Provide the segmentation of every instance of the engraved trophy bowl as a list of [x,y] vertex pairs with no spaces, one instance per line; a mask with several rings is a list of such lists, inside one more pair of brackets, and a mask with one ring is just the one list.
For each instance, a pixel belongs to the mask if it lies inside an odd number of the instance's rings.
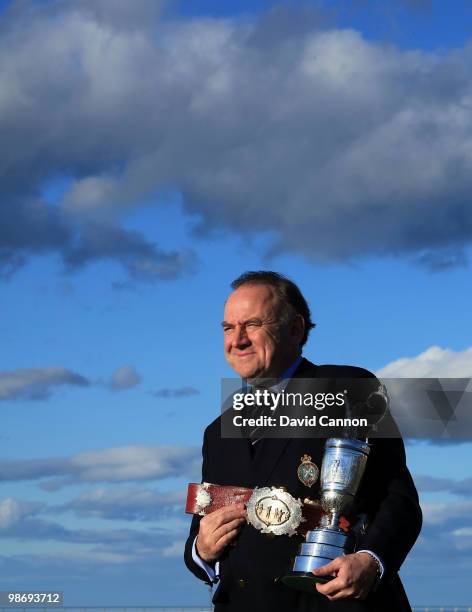
[[349,552],[350,539],[348,534],[339,527],[339,520],[341,515],[354,499],[359,487],[365,468],[370,449],[368,443],[355,439],[345,438],[331,438],[326,441],[321,471],[320,483],[321,491],[321,503],[325,513],[320,526],[307,532],[305,542],[301,544],[299,552],[295,559],[292,571],[282,578],[283,583],[293,588],[314,592],[316,582],[328,582],[331,577],[315,577],[311,571],[327,564],[336,558]]

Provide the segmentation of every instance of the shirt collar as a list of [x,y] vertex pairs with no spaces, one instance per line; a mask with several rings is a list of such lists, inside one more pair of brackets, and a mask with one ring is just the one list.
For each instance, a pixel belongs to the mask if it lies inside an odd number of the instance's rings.
[[[291,378],[299,366],[303,358],[301,354],[291,366],[284,371],[278,380],[271,388],[274,391],[280,392],[285,390],[290,378]],[[242,379],[242,388],[245,393],[249,392],[253,388],[248,383],[246,379]]]

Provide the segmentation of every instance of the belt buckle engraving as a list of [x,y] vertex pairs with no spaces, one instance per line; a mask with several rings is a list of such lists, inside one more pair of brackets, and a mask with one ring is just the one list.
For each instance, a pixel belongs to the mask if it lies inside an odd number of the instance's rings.
[[247,521],[255,528],[263,533],[278,535],[286,535],[291,536],[295,534],[298,527],[303,520],[302,513],[302,502],[294,497],[282,488],[272,487],[254,488],[253,493],[247,503]]

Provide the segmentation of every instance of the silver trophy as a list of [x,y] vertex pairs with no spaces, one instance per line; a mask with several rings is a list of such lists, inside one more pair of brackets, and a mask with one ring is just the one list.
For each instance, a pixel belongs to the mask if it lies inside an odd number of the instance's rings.
[[368,443],[353,439],[329,438],[326,443],[322,465],[320,482],[321,488],[321,504],[326,514],[320,527],[306,533],[306,541],[302,543],[291,572],[282,579],[286,585],[299,589],[313,591],[315,582],[327,582],[330,578],[314,576],[311,571],[327,564],[337,557],[349,552],[348,534],[339,527],[339,520],[344,511],[353,501],[358,490],[364,471],[370,449]]
[[[312,570],[322,567],[338,557],[353,551],[353,538],[339,526],[340,517],[353,503],[362,479],[370,450],[369,443],[356,439],[357,431],[354,427],[343,432],[348,438],[330,438],[326,441],[320,477],[320,488],[321,504],[325,514],[319,527],[307,532],[305,542],[301,544],[299,552],[295,559],[292,571],[281,580],[287,585],[300,590],[314,591],[314,583],[330,581],[331,577],[317,577],[313,575]],[[379,388],[370,394],[365,403],[348,407],[348,414],[362,406],[363,413],[372,415],[371,423],[373,429],[386,413],[388,401],[385,388],[379,383]]]

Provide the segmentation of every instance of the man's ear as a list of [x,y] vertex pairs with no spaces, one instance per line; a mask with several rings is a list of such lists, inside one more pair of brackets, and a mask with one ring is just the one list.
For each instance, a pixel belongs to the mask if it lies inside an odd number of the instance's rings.
[[303,316],[300,314],[296,314],[293,320],[292,327],[292,332],[293,336],[297,339],[299,345],[301,343],[304,335],[305,329],[305,322]]

